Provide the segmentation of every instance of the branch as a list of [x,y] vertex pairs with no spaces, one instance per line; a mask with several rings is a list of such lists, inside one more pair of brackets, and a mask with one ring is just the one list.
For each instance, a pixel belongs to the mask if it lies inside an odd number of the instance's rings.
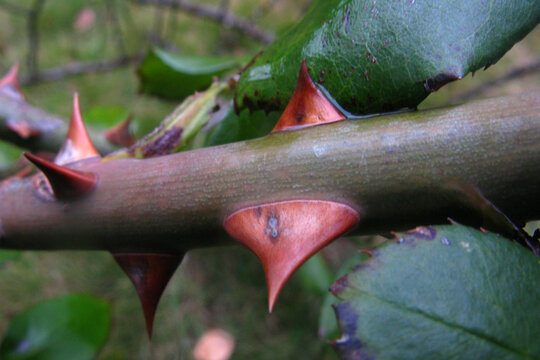
[[[57,152],[63,144],[68,128],[67,122],[63,119],[57,116],[48,113],[41,109],[32,106],[22,100],[17,100],[0,93],[0,139],[9,141],[20,146],[33,151],[40,151]],[[115,146],[111,144],[103,137],[101,133],[89,128],[90,135],[97,149],[104,155],[116,150]]]
[[11,13],[15,15],[27,16],[30,12],[31,10],[27,9],[29,8],[23,7],[18,5],[3,1],[0,1],[0,8],[2,8]]
[[21,78],[20,85],[26,85],[37,82],[56,81],[63,79],[67,77],[93,73],[105,72],[115,70],[119,68],[142,62],[144,56],[143,52],[135,55],[123,56],[118,58],[107,60],[103,60],[92,62],[74,62],[66,65],[40,71],[33,76],[29,75]]
[[32,79],[36,76],[39,71],[39,66],[38,62],[39,54],[39,31],[38,27],[39,17],[44,4],[45,0],[35,0],[31,9],[28,14],[27,24],[28,28],[28,39],[29,43],[28,54],[27,60],[29,72],[29,78]]
[[116,251],[185,251],[192,248],[222,244],[226,236],[222,226],[224,217],[241,208],[280,200],[309,199],[341,201],[359,210],[361,217],[356,233],[361,234],[410,228],[422,224],[446,223],[449,216],[455,219],[464,214],[475,215],[464,208],[455,184],[476,189],[517,223],[540,218],[540,141],[540,92],[478,101],[454,107],[389,115],[354,121],[350,120],[294,131],[287,131],[248,141],[184,152],[145,160],[123,159],[80,164],[79,170],[94,173],[98,178],[96,189],[84,198],[67,202],[44,200],[34,188],[36,180],[31,178],[4,182],[0,188],[0,247],[22,249],[96,249]]
[[533,63],[518,67],[514,68],[503,75],[489,80],[460,94],[452,98],[450,102],[453,103],[463,102],[479,95],[485,92],[491,88],[498,86],[506,82],[514,79],[520,77],[540,71],[540,58],[537,58]]
[[223,12],[222,9],[200,4],[197,4],[185,1],[167,0],[132,0],[132,2],[141,5],[152,5],[169,8],[186,12],[191,14],[209,19],[222,24],[228,27],[239,30],[244,34],[260,41],[265,44],[269,44],[274,40],[275,36],[269,32],[259,29],[251,22],[243,18],[233,15],[228,12]]

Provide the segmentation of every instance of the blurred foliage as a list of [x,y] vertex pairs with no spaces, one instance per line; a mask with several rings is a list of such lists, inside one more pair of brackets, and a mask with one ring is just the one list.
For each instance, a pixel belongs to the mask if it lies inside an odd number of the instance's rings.
[[109,305],[102,300],[84,295],[68,295],[57,299],[48,300],[38,304],[18,315],[12,320],[0,345],[0,360],[89,360],[95,358],[107,338],[110,320]]
[[[0,266],[5,262],[15,260],[19,258],[21,254],[20,251],[12,250],[0,250]],[[1,270],[1,266],[0,268]]]

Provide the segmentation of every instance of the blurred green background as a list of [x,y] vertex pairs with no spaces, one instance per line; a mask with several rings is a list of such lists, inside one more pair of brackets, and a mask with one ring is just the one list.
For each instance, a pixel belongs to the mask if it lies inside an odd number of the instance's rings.
[[[333,351],[319,335],[319,320],[323,289],[331,284],[331,276],[315,287],[309,281],[310,273],[337,271],[343,261],[360,247],[370,248],[376,239],[346,239],[334,243],[321,253],[325,264],[295,274],[284,288],[273,314],[267,314],[266,286],[262,269],[257,259],[247,249],[236,247],[196,250],[188,254],[163,295],[155,320],[153,342],[148,341],[141,309],[135,290],[109,254],[104,252],[26,252],[0,263],[0,334],[4,333],[13,316],[41,300],[73,292],[92,294],[109,301],[113,307],[110,336],[98,359],[190,359],[196,340],[207,330],[215,327],[222,328],[234,336],[237,345],[232,359],[338,359]],[[39,44],[38,69],[46,69],[79,61],[96,61],[144,51],[154,45],[161,45],[185,55],[222,55],[251,56],[264,49],[264,44],[236,30],[197,16],[150,6],[140,6],[124,0],[69,1],[47,0],[43,4],[38,23]],[[139,137],[156,125],[178,105],[178,101],[166,101],[140,93],[135,64],[107,72],[70,77],[54,82],[35,82],[22,87],[29,103],[66,118],[70,116],[72,92],[79,91],[83,115],[101,108],[126,109],[138,119],[136,133]],[[538,27],[492,67],[458,82],[451,83],[427,98],[420,108],[428,108],[471,99],[540,90],[540,75],[538,61],[540,54],[540,31]],[[207,0],[194,2],[215,7],[227,6],[228,12],[253,20],[260,28],[278,35],[302,16],[311,1],[263,0]],[[4,73],[15,62],[20,62],[22,78],[29,74],[28,58],[29,44],[27,17],[11,7],[31,8],[36,1],[0,1],[0,73]],[[465,96],[467,91],[520,67],[530,67],[537,63],[534,71],[490,87],[473,96]],[[96,15],[92,23],[82,26],[76,21],[86,9]]]

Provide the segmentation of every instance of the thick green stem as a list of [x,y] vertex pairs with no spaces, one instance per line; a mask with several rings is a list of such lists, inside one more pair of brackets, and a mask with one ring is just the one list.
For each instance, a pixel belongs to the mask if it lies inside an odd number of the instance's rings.
[[71,202],[42,201],[33,188],[31,179],[11,181],[0,188],[0,218],[2,233],[0,247],[23,249],[104,249],[116,251],[184,251],[191,248],[216,245],[227,238],[222,226],[224,216],[239,208],[278,200],[301,199],[320,199],[344,202],[359,210],[362,218],[356,232],[360,234],[409,228],[422,224],[445,223],[448,217],[458,218],[472,214],[462,201],[467,191],[457,190],[475,188],[510,217],[519,222],[540,218],[540,92],[492,99],[448,108],[404,113],[353,121],[347,121],[269,135],[263,138],[143,160],[119,159],[85,165],[84,170],[99,174],[97,188],[87,197]]

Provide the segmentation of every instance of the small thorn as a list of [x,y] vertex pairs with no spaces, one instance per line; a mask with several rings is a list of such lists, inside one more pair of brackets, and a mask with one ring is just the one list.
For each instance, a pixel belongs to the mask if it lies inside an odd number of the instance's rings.
[[151,341],[154,317],[161,296],[171,278],[181,262],[183,258],[184,254],[160,254],[138,253],[113,253],[113,257],[134,284],[142,305],[145,318],[148,335]]
[[76,161],[101,155],[94,146],[89,136],[81,115],[78,94],[74,92],[72,115],[67,135],[63,145],[54,162],[61,165]]
[[84,172],[55,164],[29,153],[24,153],[25,157],[41,170],[47,179],[51,187],[56,198],[62,200],[70,200],[78,198],[88,193],[93,190],[97,181],[97,177],[94,173]]
[[6,123],[6,128],[7,128],[22,138],[26,139],[38,136],[41,134],[41,131],[32,127],[29,123],[24,120],[16,119],[17,120],[8,119]]
[[309,74],[305,59],[302,63],[296,88],[292,97],[272,132],[296,129],[325,123],[329,123],[344,120],[345,116],[336,108],[314,84]]
[[360,215],[357,211],[345,204],[330,201],[310,200],[295,200],[272,203],[245,208],[231,214],[224,222],[224,226],[229,235],[247,247],[257,255],[261,261],[266,275],[269,297],[269,311],[271,312],[279,294],[285,283],[295,270],[310,257],[323,247],[355,226],[360,219]]
[[115,126],[108,130],[103,133],[104,137],[110,142],[117,145],[122,146],[130,146],[135,143],[135,139],[130,131],[129,126],[132,120],[132,116],[130,116]]
[[0,80],[0,91],[9,96],[17,100],[24,100],[24,96],[21,90],[18,78],[19,64],[15,63],[10,69],[6,75]]

